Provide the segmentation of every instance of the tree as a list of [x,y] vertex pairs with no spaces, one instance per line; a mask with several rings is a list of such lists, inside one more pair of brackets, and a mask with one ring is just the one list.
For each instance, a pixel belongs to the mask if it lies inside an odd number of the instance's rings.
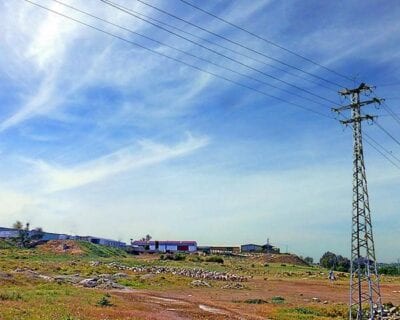
[[350,268],[350,260],[347,258],[340,255],[335,255],[337,254],[327,251],[329,252],[324,253],[320,260],[320,265],[325,268],[343,272],[348,272]]
[[312,263],[313,265],[313,258],[308,256],[309,257],[305,257],[304,260],[305,262],[311,265]]
[[143,241],[147,243],[150,242],[151,238],[152,240],[152,236],[148,234],[146,236],[141,238],[140,241]]
[[40,227],[36,228],[31,231],[30,228],[30,224],[28,221],[25,225],[25,227],[23,227],[23,223],[21,221],[17,221],[13,224],[13,228],[18,230],[18,234],[17,235],[14,239],[18,245],[25,248],[31,246],[35,240],[36,241],[37,241],[43,238],[43,229]]
[[334,266],[336,261],[336,256],[334,253],[327,251],[329,252],[324,253],[322,257],[320,259],[320,265],[325,268],[329,269],[333,269]]
[[21,230],[23,229],[23,225],[21,221],[17,221],[13,224],[12,228],[13,227],[14,229]]

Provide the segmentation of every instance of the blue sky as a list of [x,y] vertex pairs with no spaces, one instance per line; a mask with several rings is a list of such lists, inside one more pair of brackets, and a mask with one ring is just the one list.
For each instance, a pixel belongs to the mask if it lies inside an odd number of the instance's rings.
[[[38,8],[22,0],[14,0],[0,3],[0,98],[2,111],[0,115],[0,225],[9,226],[18,218],[50,231],[77,234],[89,234],[126,240],[150,233],[156,239],[193,239],[202,244],[233,244],[271,242],[296,253],[319,258],[324,251],[333,250],[348,256],[350,244],[352,151],[351,131],[342,127],[339,123],[267,97],[92,30]],[[400,82],[400,7],[397,1],[305,1],[224,1],[199,1],[203,8],[337,71],[378,86],[375,93],[383,97],[398,97],[399,86],[379,87],[379,84]],[[64,1],[69,4],[120,25],[244,74],[316,101],[310,102],[209,64],[80,14],[50,0],[36,0],[40,4],[76,18],[160,52],[268,93],[329,115],[332,104],[302,92],[176,37],[98,1]],[[365,152],[378,258],[384,262],[400,258],[399,187],[400,171],[367,145]],[[353,83],[263,42],[195,10],[177,0],[148,2],[231,39],[321,77],[351,87]],[[272,68],[222,49],[214,48],[246,64],[340,104],[337,88],[320,80],[312,83],[273,69],[273,67],[288,68],[166,16],[138,2],[118,0],[118,3],[207,39],[268,63]],[[394,153],[400,154],[398,146],[374,126],[366,126],[365,131]],[[397,123],[389,117],[382,117],[379,122],[395,135],[399,132]],[[368,107],[368,113],[385,114],[384,110]],[[398,101],[388,99],[387,104],[396,111]]]

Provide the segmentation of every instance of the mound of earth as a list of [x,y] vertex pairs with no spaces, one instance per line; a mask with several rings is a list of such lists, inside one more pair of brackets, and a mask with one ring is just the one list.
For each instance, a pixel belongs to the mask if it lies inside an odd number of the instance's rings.
[[273,263],[290,264],[295,265],[308,266],[308,264],[303,260],[297,256],[292,254],[265,254],[264,257],[264,262],[267,263]]
[[51,240],[46,243],[38,246],[38,249],[45,252],[65,254],[79,255],[84,253],[84,252],[81,247],[76,241],[72,240]]

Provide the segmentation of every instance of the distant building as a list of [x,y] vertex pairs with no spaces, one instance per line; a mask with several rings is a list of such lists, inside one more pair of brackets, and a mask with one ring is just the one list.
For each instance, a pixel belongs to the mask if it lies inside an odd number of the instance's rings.
[[273,253],[277,254],[280,253],[280,249],[271,245],[268,243],[264,245],[250,244],[246,244],[241,246],[241,252],[246,253]]
[[262,252],[262,247],[261,245],[251,244],[243,244],[245,245],[241,245],[241,252]]
[[[28,232],[31,237],[40,234],[40,240],[44,241],[57,240],[76,240],[87,241],[93,243],[107,246],[116,247],[122,248],[126,246],[126,243],[114,240],[96,237],[88,236],[75,236],[64,234],[53,233],[47,232],[41,232],[36,230],[32,230]],[[11,238],[15,238],[19,236],[19,230],[12,228],[8,228],[0,227],[0,238],[7,239]]]
[[14,238],[18,236],[18,234],[19,234],[17,229],[9,228],[0,227],[0,238]]
[[163,253],[172,252],[197,252],[197,242],[195,241],[147,241],[138,240],[132,242],[131,245],[137,248],[142,251],[153,252],[165,252]]
[[198,247],[198,251],[200,251],[209,254],[236,254],[240,253],[240,247],[238,246],[200,246],[202,247]]
[[276,253],[274,254],[280,253],[280,249],[271,245],[268,243],[262,246],[262,251],[265,253]]

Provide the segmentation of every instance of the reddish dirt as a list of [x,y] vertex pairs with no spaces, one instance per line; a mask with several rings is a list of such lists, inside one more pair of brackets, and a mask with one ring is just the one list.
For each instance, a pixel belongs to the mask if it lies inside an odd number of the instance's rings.
[[[266,319],[273,316],[279,307],[288,308],[302,306],[319,306],[323,307],[336,303],[348,303],[348,282],[341,281],[332,284],[323,280],[271,280],[253,279],[247,285],[249,289],[236,290],[232,289],[206,288],[189,288],[180,290],[152,291],[145,290],[129,291],[115,291],[111,294],[116,297],[124,306],[120,306],[118,315],[123,319],[130,317],[141,319],[158,320],[199,319],[247,319],[251,320]],[[395,304],[400,305],[400,284],[384,284],[381,289],[384,302],[390,301]],[[273,296],[282,296],[286,302],[282,305],[275,305],[271,303],[263,304],[253,304],[243,303],[248,299],[259,299],[270,301]],[[315,302],[312,298],[319,298],[321,302]],[[327,305],[323,305],[323,301],[328,301]],[[106,314],[112,317],[112,314]]]
[[79,255],[84,253],[84,251],[82,250],[77,242],[72,240],[51,240],[44,244],[38,246],[38,249],[42,251],[47,252],[59,254],[64,254]]

